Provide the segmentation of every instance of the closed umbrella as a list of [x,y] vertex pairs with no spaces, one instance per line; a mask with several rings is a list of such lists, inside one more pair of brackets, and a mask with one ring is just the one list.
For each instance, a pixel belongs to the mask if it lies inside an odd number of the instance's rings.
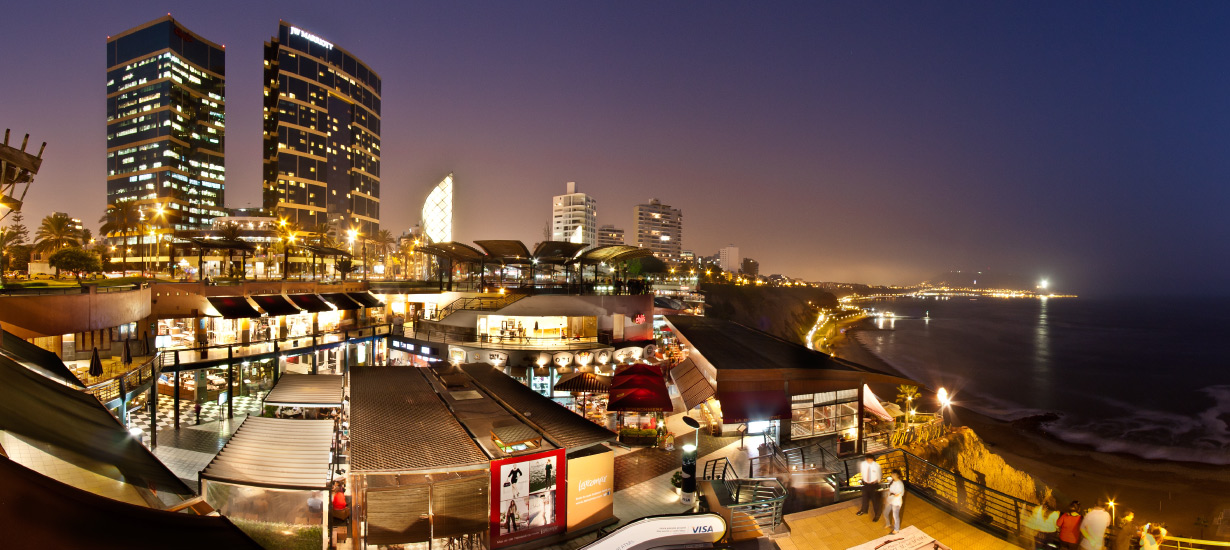
[[103,375],[103,367],[99,356],[98,347],[93,348],[88,374],[91,376],[97,377]]
[[125,339],[122,349],[122,362],[127,365],[132,363],[133,359],[132,354],[130,348],[130,341]]

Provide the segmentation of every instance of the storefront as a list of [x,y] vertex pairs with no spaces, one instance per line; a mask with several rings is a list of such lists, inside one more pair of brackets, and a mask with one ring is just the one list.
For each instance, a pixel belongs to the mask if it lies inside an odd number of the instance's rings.
[[796,439],[833,434],[855,429],[858,411],[857,390],[840,390],[840,391],[798,395],[791,396],[792,417],[791,422],[791,438]]
[[576,340],[597,337],[597,317],[534,316],[480,315],[478,318],[477,331],[481,338],[495,342],[507,342],[545,340]]

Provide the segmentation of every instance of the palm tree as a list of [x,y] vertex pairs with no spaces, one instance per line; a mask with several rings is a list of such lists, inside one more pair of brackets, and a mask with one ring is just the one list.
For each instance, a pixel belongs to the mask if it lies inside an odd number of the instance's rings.
[[52,251],[71,246],[80,246],[80,232],[73,226],[73,222],[67,215],[58,213],[44,217],[36,234],[35,250],[42,252]]
[[388,273],[388,255],[396,242],[396,240],[388,229],[380,229],[370,240],[381,260],[384,266],[384,271]]
[[108,205],[106,212],[100,220],[102,224],[99,230],[101,234],[110,236],[117,235],[123,239],[121,245],[125,270],[127,270],[128,249],[126,237],[134,230],[139,229],[141,216],[138,206],[132,201],[125,201],[114,204]]
[[408,238],[404,238],[400,240],[398,251],[402,265],[401,273],[403,280],[409,280],[409,271],[411,264],[411,255],[416,253],[416,245],[414,240]]
[[[215,232],[217,236],[226,241],[241,241],[242,229],[239,224],[233,223],[227,223]],[[228,248],[228,259],[227,263],[229,272],[228,277],[234,277],[233,249]]]
[[[276,229],[278,237],[278,243],[269,247],[273,252],[283,254],[283,259],[287,258],[290,245],[293,241],[299,237],[300,229],[296,222],[282,219]],[[283,267],[282,272],[282,278],[285,280],[288,274],[289,265],[287,261]]]

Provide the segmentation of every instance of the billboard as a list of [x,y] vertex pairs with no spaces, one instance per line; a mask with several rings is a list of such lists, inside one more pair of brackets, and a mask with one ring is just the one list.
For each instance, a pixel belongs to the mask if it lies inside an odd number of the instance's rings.
[[568,475],[567,490],[567,528],[569,532],[613,517],[614,469],[614,453],[608,449],[604,452],[568,459],[567,464]]
[[491,548],[498,548],[522,543],[542,537],[563,532],[566,512],[564,499],[557,497],[559,486],[557,481],[566,479],[564,449],[558,449],[498,460],[491,462],[492,488],[491,494],[490,533]]

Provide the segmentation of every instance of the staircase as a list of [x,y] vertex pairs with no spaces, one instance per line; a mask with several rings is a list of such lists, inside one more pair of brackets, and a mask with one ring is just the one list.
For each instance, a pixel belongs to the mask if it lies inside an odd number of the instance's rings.
[[488,297],[484,296],[469,298],[460,298],[437,310],[434,321],[441,321],[457,311],[467,310],[486,311],[495,311],[503,308],[524,298],[528,294],[514,293]]

